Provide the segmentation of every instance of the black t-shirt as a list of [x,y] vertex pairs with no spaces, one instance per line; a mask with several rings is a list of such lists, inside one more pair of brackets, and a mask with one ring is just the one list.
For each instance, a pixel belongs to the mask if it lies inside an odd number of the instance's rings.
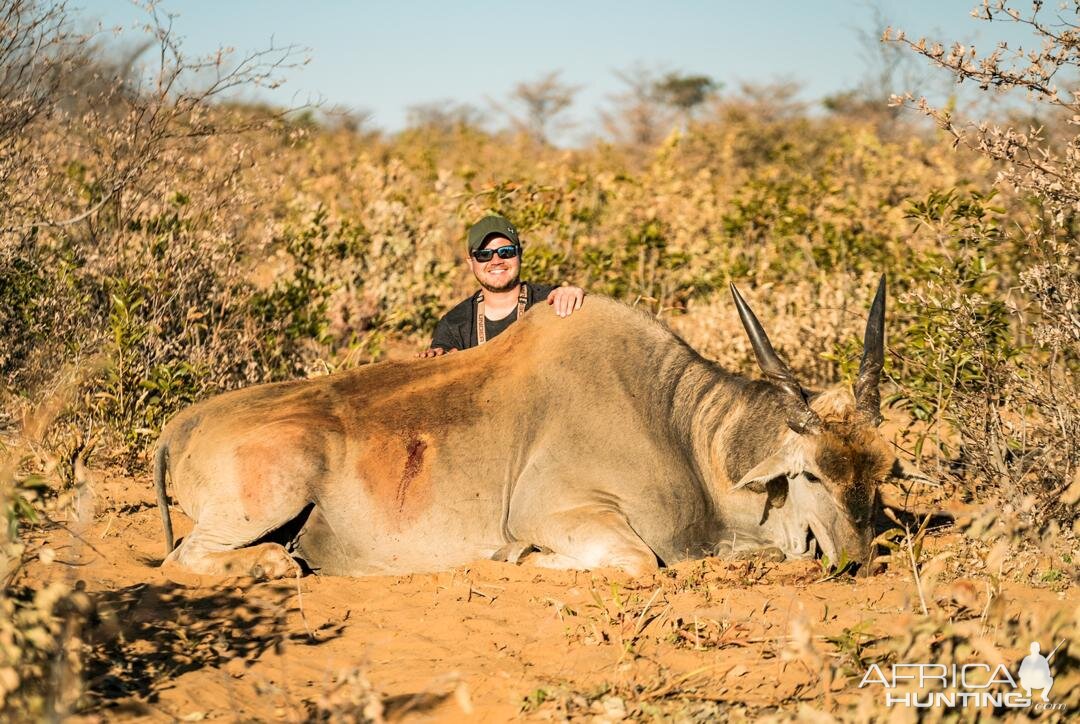
[[[477,346],[476,312],[478,291],[454,307],[437,323],[430,347],[441,347],[447,350],[454,349],[462,350]],[[492,339],[506,329],[518,316],[515,308],[505,317],[499,320],[485,320],[485,328],[487,339]],[[527,293],[526,310],[537,302],[545,300],[555,286],[529,283],[524,282]]]

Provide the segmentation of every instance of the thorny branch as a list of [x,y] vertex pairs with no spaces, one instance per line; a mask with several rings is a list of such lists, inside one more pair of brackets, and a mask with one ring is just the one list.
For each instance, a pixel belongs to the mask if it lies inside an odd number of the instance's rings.
[[[72,32],[66,4],[47,6],[35,0],[15,0],[0,14],[0,148],[0,175],[6,212],[0,235],[9,244],[38,227],[67,227],[93,218],[111,205],[119,212],[123,201],[137,200],[153,182],[153,171],[160,163],[173,164],[179,156],[195,157],[193,144],[207,138],[241,134],[273,125],[299,108],[255,114],[230,113],[213,105],[239,88],[278,88],[282,72],[304,64],[304,49],[294,45],[272,46],[234,58],[231,50],[223,48],[205,58],[187,58],[183,53],[172,29],[172,16],[162,15],[154,3],[146,4],[148,42],[120,64],[103,63],[93,45],[96,36]],[[93,177],[87,190],[70,189],[65,203],[42,204],[36,191],[46,185],[55,189],[72,185],[60,160],[71,155],[71,149],[82,149],[81,160]],[[135,65],[139,55],[156,45],[153,68],[145,69]]]

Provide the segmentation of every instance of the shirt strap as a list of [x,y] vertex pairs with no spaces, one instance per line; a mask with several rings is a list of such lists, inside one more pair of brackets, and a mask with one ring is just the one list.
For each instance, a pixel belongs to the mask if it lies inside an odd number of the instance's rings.
[[[485,305],[483,291],[480,291],[477,296],[476,315],[476,322],[478,345],[485,343],[487,341],[486,328]],[[525,312],[528,301],[528,291],[526,282],[520,282],[519,289],[519,294],[515,320],[520,319]]]

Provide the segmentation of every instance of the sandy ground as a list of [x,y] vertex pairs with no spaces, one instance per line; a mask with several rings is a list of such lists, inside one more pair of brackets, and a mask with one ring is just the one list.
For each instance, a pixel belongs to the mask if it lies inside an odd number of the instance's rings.
[[[89,719],[210,720],[296,720],[366,711],[393,719],[474,720],[652,717],[698,720],[835,710],[864,697],[852,659],[882,637],[899,637],[912,626],[920,603],[909,572],[897,566],[871,578],[826,580],[817,562],[727,561],[713,559],[691,562],[636,580],[614,572],[555,572],[491,561],[439,574],[354,579],[311,576],[284,582],[166,577],[157,567],[164,547],[161,523],[149,480],[97,474],[93,486],[95,514],[78,541],[58,527],[45,535],[57,560],[30,565],[29,580],[35,586],[56,578],[84,582],[99,611],[85,673]],[[1005,585],[1006,617],[1034,607],[1048,615],[1076,605],[1075,589]],[[957,616],[985,617],[984,585],[960,579],[951,583]],[[190,525],[174,508],[178,536]],[[947,529],[932,544],[950,545]]]

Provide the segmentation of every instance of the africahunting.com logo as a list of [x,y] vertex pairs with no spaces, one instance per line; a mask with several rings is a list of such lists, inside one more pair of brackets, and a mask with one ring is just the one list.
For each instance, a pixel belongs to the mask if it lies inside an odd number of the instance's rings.
[[1049,664],[1065,640],[1061,640],[1047,656],[1042,656],[1039,642],[1030,643],[1030,654],[1021,661],[1015,677],[1003,663],[993,666],[983,663],[955,665],[916,663],[897,663],[885,668],[872,663],[859,685],[859,689],[877,684],[883,686],[886,707],[899,706],[924,708],[941,707],[959,707],[1032,708],[1036,711],[1065,709],[1065,704],[1054,704],[1049,697],[1054,681]]

